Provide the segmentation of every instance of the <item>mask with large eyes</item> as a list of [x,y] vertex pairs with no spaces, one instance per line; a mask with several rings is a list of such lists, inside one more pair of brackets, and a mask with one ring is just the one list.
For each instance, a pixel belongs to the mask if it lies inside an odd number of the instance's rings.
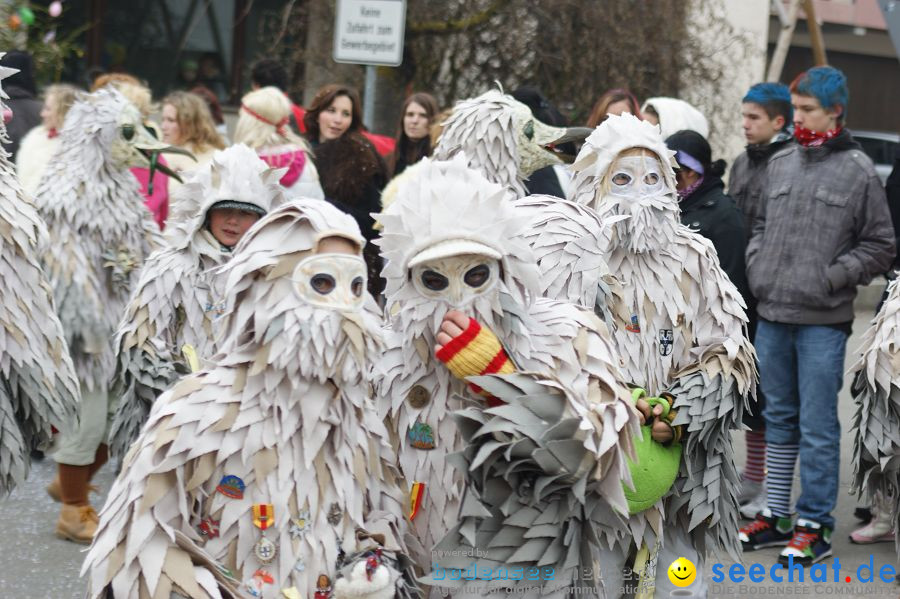
[[304,259],[296,265],[292,278],[295,289],[300,297],[307,303],[314,306],[342,312],[355,312],[362,309],[366,288],[367,266],[361,257],[353,255],[327,253],[329,254],[317,254]]
[[652,156],[625,156],[616,160],[610,170],[609,182],[610,188],[609,195],[626,198],[637,198],[665,193],[665,183],[661,167],[657,159]]
[[411,274],[413,285],[422,296],[434,299],[441,299],[456,307],[465,306],[474,299],[495,289],[499,278],[500,266],[497,260],[486,256],[467,254],[431,260],[412,267]]

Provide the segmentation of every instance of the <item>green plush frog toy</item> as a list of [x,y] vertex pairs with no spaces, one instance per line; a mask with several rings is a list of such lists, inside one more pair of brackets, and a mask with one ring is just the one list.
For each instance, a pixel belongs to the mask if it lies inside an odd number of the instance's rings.
[[[641,438],[635,438],[636,463],[628,459],[628,463],[633,485],[633,489],[622,483],[630,514],[634,515],[651,507],[671,489],[678,473],[681,460],[682,447],[676,434],[672,442],[664,444],[653,439],[651,435],[653,422],[651,417],[641,428]],[[646,397],[645,389],[635,388],[632,392],[632,398],[635,403],[644,398],[651,408],[658,405],[662,407],[662,413],[656,417],[667,421],[672,406],[665,397]]]

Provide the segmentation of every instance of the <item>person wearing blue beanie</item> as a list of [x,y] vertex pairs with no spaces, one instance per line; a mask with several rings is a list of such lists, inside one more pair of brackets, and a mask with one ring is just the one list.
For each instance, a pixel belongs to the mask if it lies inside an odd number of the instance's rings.
[[[777,152],[793,142],[790,130],[792,125],[793,113],[789,88],[782,83],[764,82],[753,85],[743,97],[741,106],[742,126],[747,145],[744,153],[737,157],[730,172],[728,193],[743,215],[748,238],[752,229],[753,221],[761,207],[761,197],[768,161]],[[765,426],[762,414],[765,404],[765,395],[758,390],[755,405],[745,412],[743,422],[749,429],[745,434],[746,448],[746,461],[741,477],[741,487],[738,497],[742,515],[752,519],[765,505],[766,498],[765,483]],[[757,323],[756,300],[748,290],[743,296],[747,304],[748,327],[750,338],[754,339]]]
[[[799,75],[790,86],[795,141],[771,155],[767,162],[746,255],[748,285],[756,300],[758,322],[754,340],[759,363],[760,387],[765,396],[766,506],[738,533],[745,551],[782,545],[779,563],[808,566],[832,555],[831,542],[839,484],[841,428],[838,418],[838,394],[843,381],[845,351],[854,316],[853,303],[858,288],[889,269],[895,255],[894,232],[883,188],[872,163],[844,127],[848,98],[846,76],[834,67],[815,67]],[[800,491],[795,506],[791,506],[794,469],[799,458]]]

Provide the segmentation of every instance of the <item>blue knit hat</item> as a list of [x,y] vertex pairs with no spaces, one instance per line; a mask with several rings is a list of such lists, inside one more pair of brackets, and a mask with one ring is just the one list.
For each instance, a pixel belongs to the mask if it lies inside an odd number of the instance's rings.
[[798,76],[791,85],[790,90],[797,94],[815,97],[826,110],[840,105],[843,109],[839,118],[843,120],[846,116],[849,94],[846,78],[842,71],[830,66],[812,68]]
[[763,107],[766,111],[770,118],[774,118],[773,112],[784,116],[785,120],[784,130],[791,126],[793,119],[793,109],[791,103],[790,89],[785,85],[780,83],[766,82],[753,85],[742,99],[742,103],[754,103]]

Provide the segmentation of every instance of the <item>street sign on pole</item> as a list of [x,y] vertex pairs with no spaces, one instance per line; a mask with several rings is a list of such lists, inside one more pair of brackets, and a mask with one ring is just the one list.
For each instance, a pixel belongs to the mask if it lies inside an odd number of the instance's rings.
[[363,99],[363,122],[371,128],[373,120],[376,90],[376,77],[375,66],[398,66],[402,63],[405,27],[406,0],[337,0],[334,34],[333,59],[337,62],[367,65],[365,89]]
[[879,0],[879,5],[884,16],[888,31],[897,52],[898,58],[900,58],[900,1],[896,0]]
[[399,66],[402,62],[405,25],[406,0],[337,0],[333,57],[336,62],[372,65]]

